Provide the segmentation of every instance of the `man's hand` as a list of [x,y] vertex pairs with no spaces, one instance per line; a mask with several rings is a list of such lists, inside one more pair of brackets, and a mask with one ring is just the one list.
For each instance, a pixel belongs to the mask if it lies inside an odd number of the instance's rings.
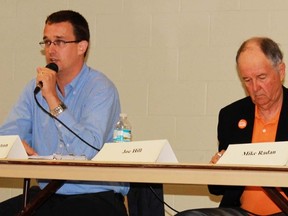
[[27,142],[22,140],[22,143],[26,151],[29,156],[37,156],[38,155],[35,150],[31,147],[29,145]]
[[216,153],[211,159],[210,163],[212,164],[216,164],[220,158],[221,156],[222,158],[222,156],[225,152],[225,150],[221,150],[221,151]]

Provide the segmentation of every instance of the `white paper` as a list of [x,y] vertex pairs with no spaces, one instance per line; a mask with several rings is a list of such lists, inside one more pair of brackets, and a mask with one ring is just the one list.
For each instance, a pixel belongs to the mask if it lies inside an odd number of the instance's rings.
[[84,156],[68,155],[60,155],[52,154],[54,155],[40,156],[29,156],[29,159],[42,160],[86,160],[88,159]]
[[230,144],[227,149],[223,155],[216,164],[226,164],[261,165],[286,165],[288,158],[288,142],[265,142],[263,143],[257,143],[235,144]]
[[36,155],[36,157],[34,154],[33,156],[29,156],[29,159],[42,160],[53,160],[54,158],[54,156],[53,155],[41,156]]
[[4,136],[0,136],[0,158],[15,159],[27,159],[28,157],[28,156],[24,147],[18,135],[6,135]]
[[95,161],[108,161],[131,162],[178,162],[176,157],[168,141],[169,140],[149,140],[147,141],[135,141],[131,142],[113,143],[105,143],[102,149],[96,155],[92,160]]

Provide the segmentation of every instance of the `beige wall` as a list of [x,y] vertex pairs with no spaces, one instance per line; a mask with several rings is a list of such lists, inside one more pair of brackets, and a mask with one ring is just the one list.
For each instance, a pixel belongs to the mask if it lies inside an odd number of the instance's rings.
[[[288,1],[278,0],[117,0],[64,0],[60,1],[18,0],[0,0],[0,60],[0,93],[1,108],[0,113],[0,121],[2,122],[24,86],[36,73],[35,67],[46,64],[38,44],[42,37],[42,31],[45,18],[49,13],[62,9],[75,9],[86,17],[90,25],[92,39],[88,61],[89,65],[102,71],[112,79],[118,88],[122,104],[122,110],[128,114],[133,127],[134,140],[160,139],[165,138],[169,140],[180,162],[206,163],[217,148],[216,128],[219,109],[225,105],[245,95],[235,69],[235,54],[242,41],[252,36],[268,36],[278,41],[286,54],[288,49]],[[165,185],[165,198],[168,203],[179,210],[190,208],[217,206],[217,197],[209,196],[205,186],[177,186]],[[19,181],[2,180],[0,182],[0,199],[2,200],[21,192]]]

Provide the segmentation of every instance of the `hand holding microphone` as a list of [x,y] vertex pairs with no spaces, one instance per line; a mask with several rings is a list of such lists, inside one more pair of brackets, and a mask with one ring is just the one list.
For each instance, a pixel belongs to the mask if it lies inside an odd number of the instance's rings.
[[[48,64],[47,64],[45,68],[37,68],[38,73],[37,78],[37,84],[34,90],[34,98],[36,102],[36,103],[40,108],[42,110],[51,117],[55,119],[57,121],[62,125],[74,135],[84,143],[93,149],[97,151],[101,151],[100,150],[89,143],[82,138],[67,126],[67,125],[57,118],[57,115],[54,114],[44,109],[38,101],[36,96],[43,87],[45,85],[49,83],[48,80],[45,79],[46,82],[43,83],[44,79],[43,74],[42,75],[43,71],[44,71],[45,74],[44,76],[53,77],[54,77],[55,80],[53,81],[56,85],[56,76],[51,76],[51,70],[50,72],[46,71],[45,73],[44,69],[47,68],[54,71],[56,74],[58,71],[58,66],[54,63],[50,63]],[[66,109],[66,107],[64,103],[60,101],[59,97],[54,97],[54,99],[52,95],[52,100],[50,96],[50,98],[45,98],[50,108],[50,110],[54,110],[51,112],[55,112],[55,106],[56,108],[59,115],[59,108],[61,105],[62,110],[61,112]],[[30,148],[29,151],[33,154],[37,154],[36,152],[34,153]],[[60,104],[58,103],[61,102]]]
[[[35,89],[34,92],[35,95],[39,93],[38,92],[42,89],[43,85],[44,78],[48,79],[46,78],[48,77],[43,77],[49,75],[49,72],[45,73],[45,70],[43,73],[43,68],[38,68],[37,71],[38,71],[37,80],[37,84]],[[45,68],[46,68],[53,70],[56,74],[58,71],[58,66],[54,63],[50,63],[48,64],[47,64]]]

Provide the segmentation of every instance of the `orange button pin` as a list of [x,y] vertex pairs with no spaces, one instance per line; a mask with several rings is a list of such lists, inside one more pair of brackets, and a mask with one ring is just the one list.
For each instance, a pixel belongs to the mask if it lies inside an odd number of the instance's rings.
[[247,125],[247,121],[245,119],[241,119],[238,123],[238,127],[241,129],[244,129]]

